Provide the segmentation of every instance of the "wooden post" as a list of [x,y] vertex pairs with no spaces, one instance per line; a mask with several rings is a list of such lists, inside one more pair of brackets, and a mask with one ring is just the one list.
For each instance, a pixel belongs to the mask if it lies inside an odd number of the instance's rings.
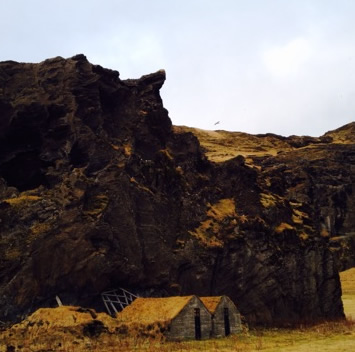
[[55,298],[59,307],[63,306],[63,305],[59,297],[60,296],[56,296]]

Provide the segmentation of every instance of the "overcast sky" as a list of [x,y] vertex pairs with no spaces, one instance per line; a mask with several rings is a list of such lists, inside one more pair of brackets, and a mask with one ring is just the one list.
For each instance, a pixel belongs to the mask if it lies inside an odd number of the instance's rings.
[[0,0],[0,60],[12,60],[24,62],[39,62],[54,56],[70,57],[78,53],[86,54],[90,62],[120,71],[121,78],[136,78],[163,68],[167,73],[167,80],[161,91],[164,103],[174,124],[210,129],[221,129],[254,133],[272,132],[283,135],[308,135],[317,136],[355,120],[355,0],[137,0]]

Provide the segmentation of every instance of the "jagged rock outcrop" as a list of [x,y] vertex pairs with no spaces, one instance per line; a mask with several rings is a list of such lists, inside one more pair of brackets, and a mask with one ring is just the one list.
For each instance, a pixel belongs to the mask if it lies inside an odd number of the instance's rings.
[[[302,237],[314,236],[315,232],[329,240],[329,247],[337,259],[338,270],[345,270],[355,266],[355,202],[355,123],[353,122],[335,130],[329,132],[318,138],[306,136],[300,137],[296,136],[284,137],[273,134],[257,135],[250,135],[245,133],[220,131],[207,131],[185,127],[175,127],[176,131],[192,132],[196,135],[210,160],[220,162],[226,161],[238,155],[244,155],[247,165],[258,170],[258,181],[261,189],[267,189],[270,194],[281,200],[288,200],[293,209],[293,221],[304,224]],[[311,218],[312,227],[307,224]]]
[[276,140],[290,152],[252,158],[241,152],[219,163],[208,160],[195,135],[183,128],[173,128],[158,92],[165,79],[165,71],[159,71],[136,80],[120,80],[118,72],[90,64],[82,54],[69,59],[55,58],[36,64],[25,64],[8,61],[0,64],[0,320],[15,320],[41,306],[51,305],[56,294],[66,303],[101,308],[100,293],[111,288],[124,287],[139,293],[162,295],[196,294],[201,296],[226,294],[231,297],[250,323],[277,323],[343,317],[337,259],[329,245],[329,236],[342,231],[346,233],[353,225],[350,209],[353,205],[354,145],[330,144],[334,137],[330,134],[319,140],[265,136],[265,140]]

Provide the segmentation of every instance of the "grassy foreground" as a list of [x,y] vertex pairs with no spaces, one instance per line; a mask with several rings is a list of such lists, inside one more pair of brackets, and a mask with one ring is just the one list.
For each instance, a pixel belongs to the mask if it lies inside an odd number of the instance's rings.
[[92,323],[92,313],[88,310],[80,311],[76,308],[70,307],[65,307],[52,310],[39,310],[25,321],[0,334],[0,352],[40,352],[71,352],[92,351],[96,352],[157,351],[167,352],[184,351],[188,352],[199,351],[221,351],[250,352],[255,351],[276,352],[298,352],[329,351],[346,352],[355,350],[355,320],[351,319],[355,317],[355,268],[341,273],[341,278],[343,290],[343,301],[347,320],[340,322],[327,322],[311,327],[300,327],[296,329],[262,329],[245,331],[240,334],[226,338],[204,341],[170,342],[165,341],[159,334],[151,334],[156,337],[147,337],[123,338],[119,331],[119,322],[102,313],[98,314],[95,319],[102,321],[108,329],[95,337],[95,330],[87,329],[85,334],[85,327]]
[[22,338],[18,335],[8,336],[1,336],[0,341],[1,345],[0,352],[28,351],[47,352],[53,351],[64,352],[90,351],[101,352],[152,351],[171,352],[184,351],[188,352],[199,351],[234,351],[239,352],[266,351],[270,352],[275,351],[296,351],[300,352],[319,351],[325,352],[329,351],[346,352],[352,351],[355,347],[355,322],[338,323],[325,323],[311,328],[287,329],[276,329],[254,330],[227,338],[203,341],[173,342],[167,342],[162,340],[149,338],[120,338],[116,335],[103,334],[96,338],[90,338],[77,335],[71,331],[63,332],[47,331],[46,335],[36,330],[30,335],[25,334]]

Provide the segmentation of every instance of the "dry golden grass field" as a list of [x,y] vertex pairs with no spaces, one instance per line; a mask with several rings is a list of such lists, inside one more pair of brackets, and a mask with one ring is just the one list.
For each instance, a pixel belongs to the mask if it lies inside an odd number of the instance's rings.
[[[85,310],[75,307],[61,307],[53,309],[40,309],[21,323],[0,334],[0,352],[74,352],[91,351],[98,352],[139,351],[185,352],[203,351],[236,351],[251,352],[255,351],[274,352],[314,352],[318,351],[325,352],[331,351],[344,352],[355,351],[355,323],[352,319],[355,315],[355,268],[341,273],[344,306],[347,320],[339,322],[326,322],[310,327],[301,326],[296,329],[246,329],[240,334],[226,338],[203,341],[171,342],[165,341],[160,334],[153,330],[146,337],[139,337],[134,327],[128,327],[131,337],[123,337],[119,321],[103,313],[98,314],[90,310]],[[106,330],[96,337],[84,332],[86,326],[95,319],[104,323]]]
[[344,308],[344,310],[348,319],[351,319],[355,321],[355,268],[345,271],[340,274],[342,285],[343,294],[342,297]]

